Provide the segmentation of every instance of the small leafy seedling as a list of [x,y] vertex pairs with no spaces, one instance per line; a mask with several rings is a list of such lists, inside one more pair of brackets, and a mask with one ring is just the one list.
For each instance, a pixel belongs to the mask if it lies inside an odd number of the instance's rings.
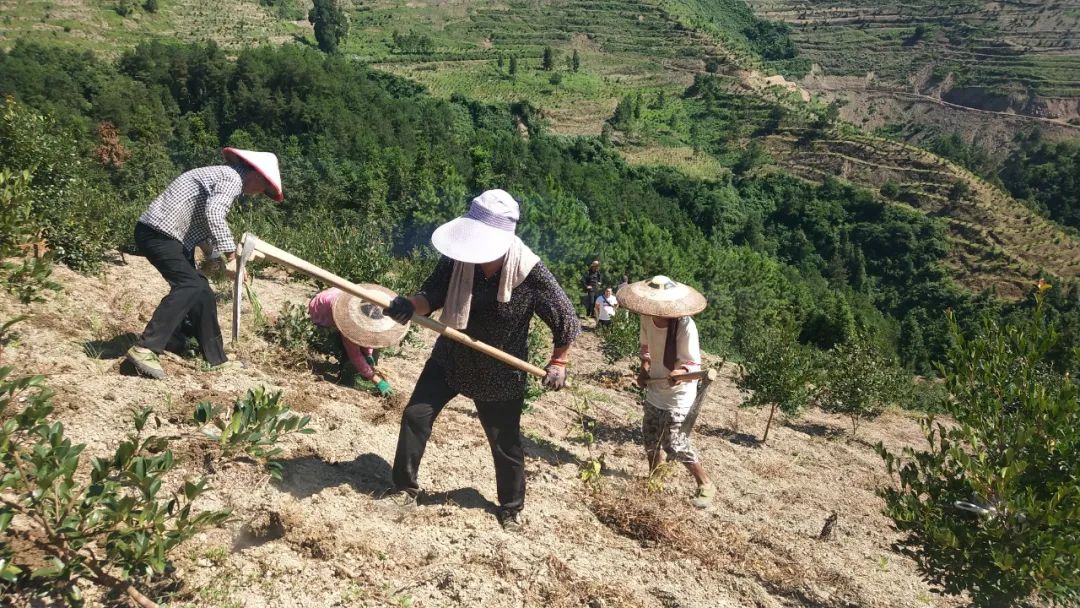
[[292,433],[312,434],[314,430],[308,427],[310,417],[293,415],[287,405],[281,403],[282,391],[268,392],[264,386],[247,391],[244,397],[235,402],[230,413],[226,417],[224,407],[207,402],[197,404],[193,416],[194,423],[203,427],[203,435],[217,443],[225,458],[234,458],[241,454],[266,464],[273,479],[280,479],[281,465],[271,460],[283,451],[276,445],[281,436]]

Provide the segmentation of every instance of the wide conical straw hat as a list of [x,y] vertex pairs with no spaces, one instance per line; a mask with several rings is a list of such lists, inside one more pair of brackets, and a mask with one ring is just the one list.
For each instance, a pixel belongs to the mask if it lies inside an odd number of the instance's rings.
[[277,156],[273,153],[244,150],[228,147],[223,149],[222,153],[227,162],[234,163],[239,160],[250,166],[261,175],[270,184],[272,191],[266,194],[277,201],[283,200],[283,192]]
[[[335,300],[332,309],[335,325],[344,337],[355,344],[373,348],[382,348],[398,344],[406,334],[409,325],[401,325],[388,316],[383,315],[382,308],[343,291]],[[374,284],[360,284],[359,286],[366,291],[376,291],[382,293],[392,300],[397,294],[387,288]]]
[[661,317],[674,318],[697,314],[706,308],[707,302],[704,296],[693,288],[658,274],[650,279],[629,284],[619,289],[616,296],[621,306],[638,314]]

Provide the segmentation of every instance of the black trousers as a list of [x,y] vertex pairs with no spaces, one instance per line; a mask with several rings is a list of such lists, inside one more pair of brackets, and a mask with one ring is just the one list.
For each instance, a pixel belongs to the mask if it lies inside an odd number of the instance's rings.
[[170,291],[161,301],[143,332],[138,344],[159,354],[165,350],[177,350],[189,336],[195,337],[207,362],[211,365],[219,365],[227,360],[224,348],[214,295],[207,280],[196,268],[192,251],[185,251],[181,242],[140,222],[135,225],[135,242],[138,249],[161,274],[170,286]]
[[[397,489],[419,490],[417,479],[419,467],[436,418],[443,408],[458,393],[447,385],[445,370],[439,363],[429,360],[417,381],[414,391],[403,413],[393,469],[393,483]],[[503,401],[474,401],[479,419],[488,439],[494,461],[498,497],[501,512],[516,512],[523,508],[526,488],[523,444],[520,431],[520,422],[523,399]]]

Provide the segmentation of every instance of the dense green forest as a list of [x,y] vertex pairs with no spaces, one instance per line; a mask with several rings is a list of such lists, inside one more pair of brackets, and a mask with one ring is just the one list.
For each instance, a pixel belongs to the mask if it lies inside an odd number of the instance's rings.
[[[779,172],[750,172],[718,180],[695,179],[671,169],[627,166],[602,139],[553,136],[530,104],[486,105],[455,96],[447,101],[428,96],[416,84],[303,47],[255,48],[231,58],[214,45],[143,44],[110,63],[87,53],[21,43],[0,57],[0,94],[11,96],[4,107],[0,167],[31,170],[36,217],[61,262],[91,271],[109,249],[130,250],[134,222],[151,198],[184,169],[219,162],[222,145],[275,151],[280,159],[287,201],[277,206],[262,199],[233,212],[232,223],[351,279],[382,282],[400,290],[414,288],[432,261],[427,239],[434,226],[462,212],[470,195],[493,186],[507,189],[523,202],[522,237],[545,258],[571,295],[576,296],[577,279],[588,259],[599,257],[612,277],[626,273],[635,280],[661,271],[700,287],[712,303],[700,320],[707,347],[735,354],[744,337],[783,317],[797,324],[800,341],[826,349],[856,334],[868,336],[916,372],[926,373],[949,345],[945,309],[973,322],[983,309],[999,314],[1023,314],[1029,304],[1005,305],[988,294],[976,299],[952,285],[941,266],[948,247],[940,221],[835,180],[816,185]],[[1055,289],[1064,332],[1075,337],[1080,326],[1077,297]]]
[[1080,229],[1080,144],[1074,141],[1064,141],[1056,142],[1044,141],[1037,130],[1021,137],[1022,146],[1007,159],[999,174],[1000,179],[1017,199],[1023,201],[1051,219],[1071,228]]

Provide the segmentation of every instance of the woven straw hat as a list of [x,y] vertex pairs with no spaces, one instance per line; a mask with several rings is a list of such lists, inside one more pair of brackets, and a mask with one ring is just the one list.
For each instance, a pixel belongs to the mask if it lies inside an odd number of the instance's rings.
[[[343,292],[335,299],[332,309],[335,325],[344,337],[355,344],[373,348],[382,348],[398,344],[406,334],[409,324],[401,325],[389,317],[383,315],[382,308],[374,304],[369,303],[351,294]],[[387,288],[374,284],[359,284],[366,291],[376,291],[386,295],[390,300],[398,295]]]
[[695,315],[705,309],[707,305],[705,297],[692,287],[676,282],[665,276],[657,275],[650,279],[626,285],[618,290],[616,296],[621,306],[637,314],[670,318]]
[[279,169],[278,160],[275,154],[267,152],[251,151],[227,147],[222,150],[223,156],[227,162],[233,163],[238,162],[243,162],[251,167],[267,181],[271,188],[267,195],[279,202],[283,200],[282,184]]

